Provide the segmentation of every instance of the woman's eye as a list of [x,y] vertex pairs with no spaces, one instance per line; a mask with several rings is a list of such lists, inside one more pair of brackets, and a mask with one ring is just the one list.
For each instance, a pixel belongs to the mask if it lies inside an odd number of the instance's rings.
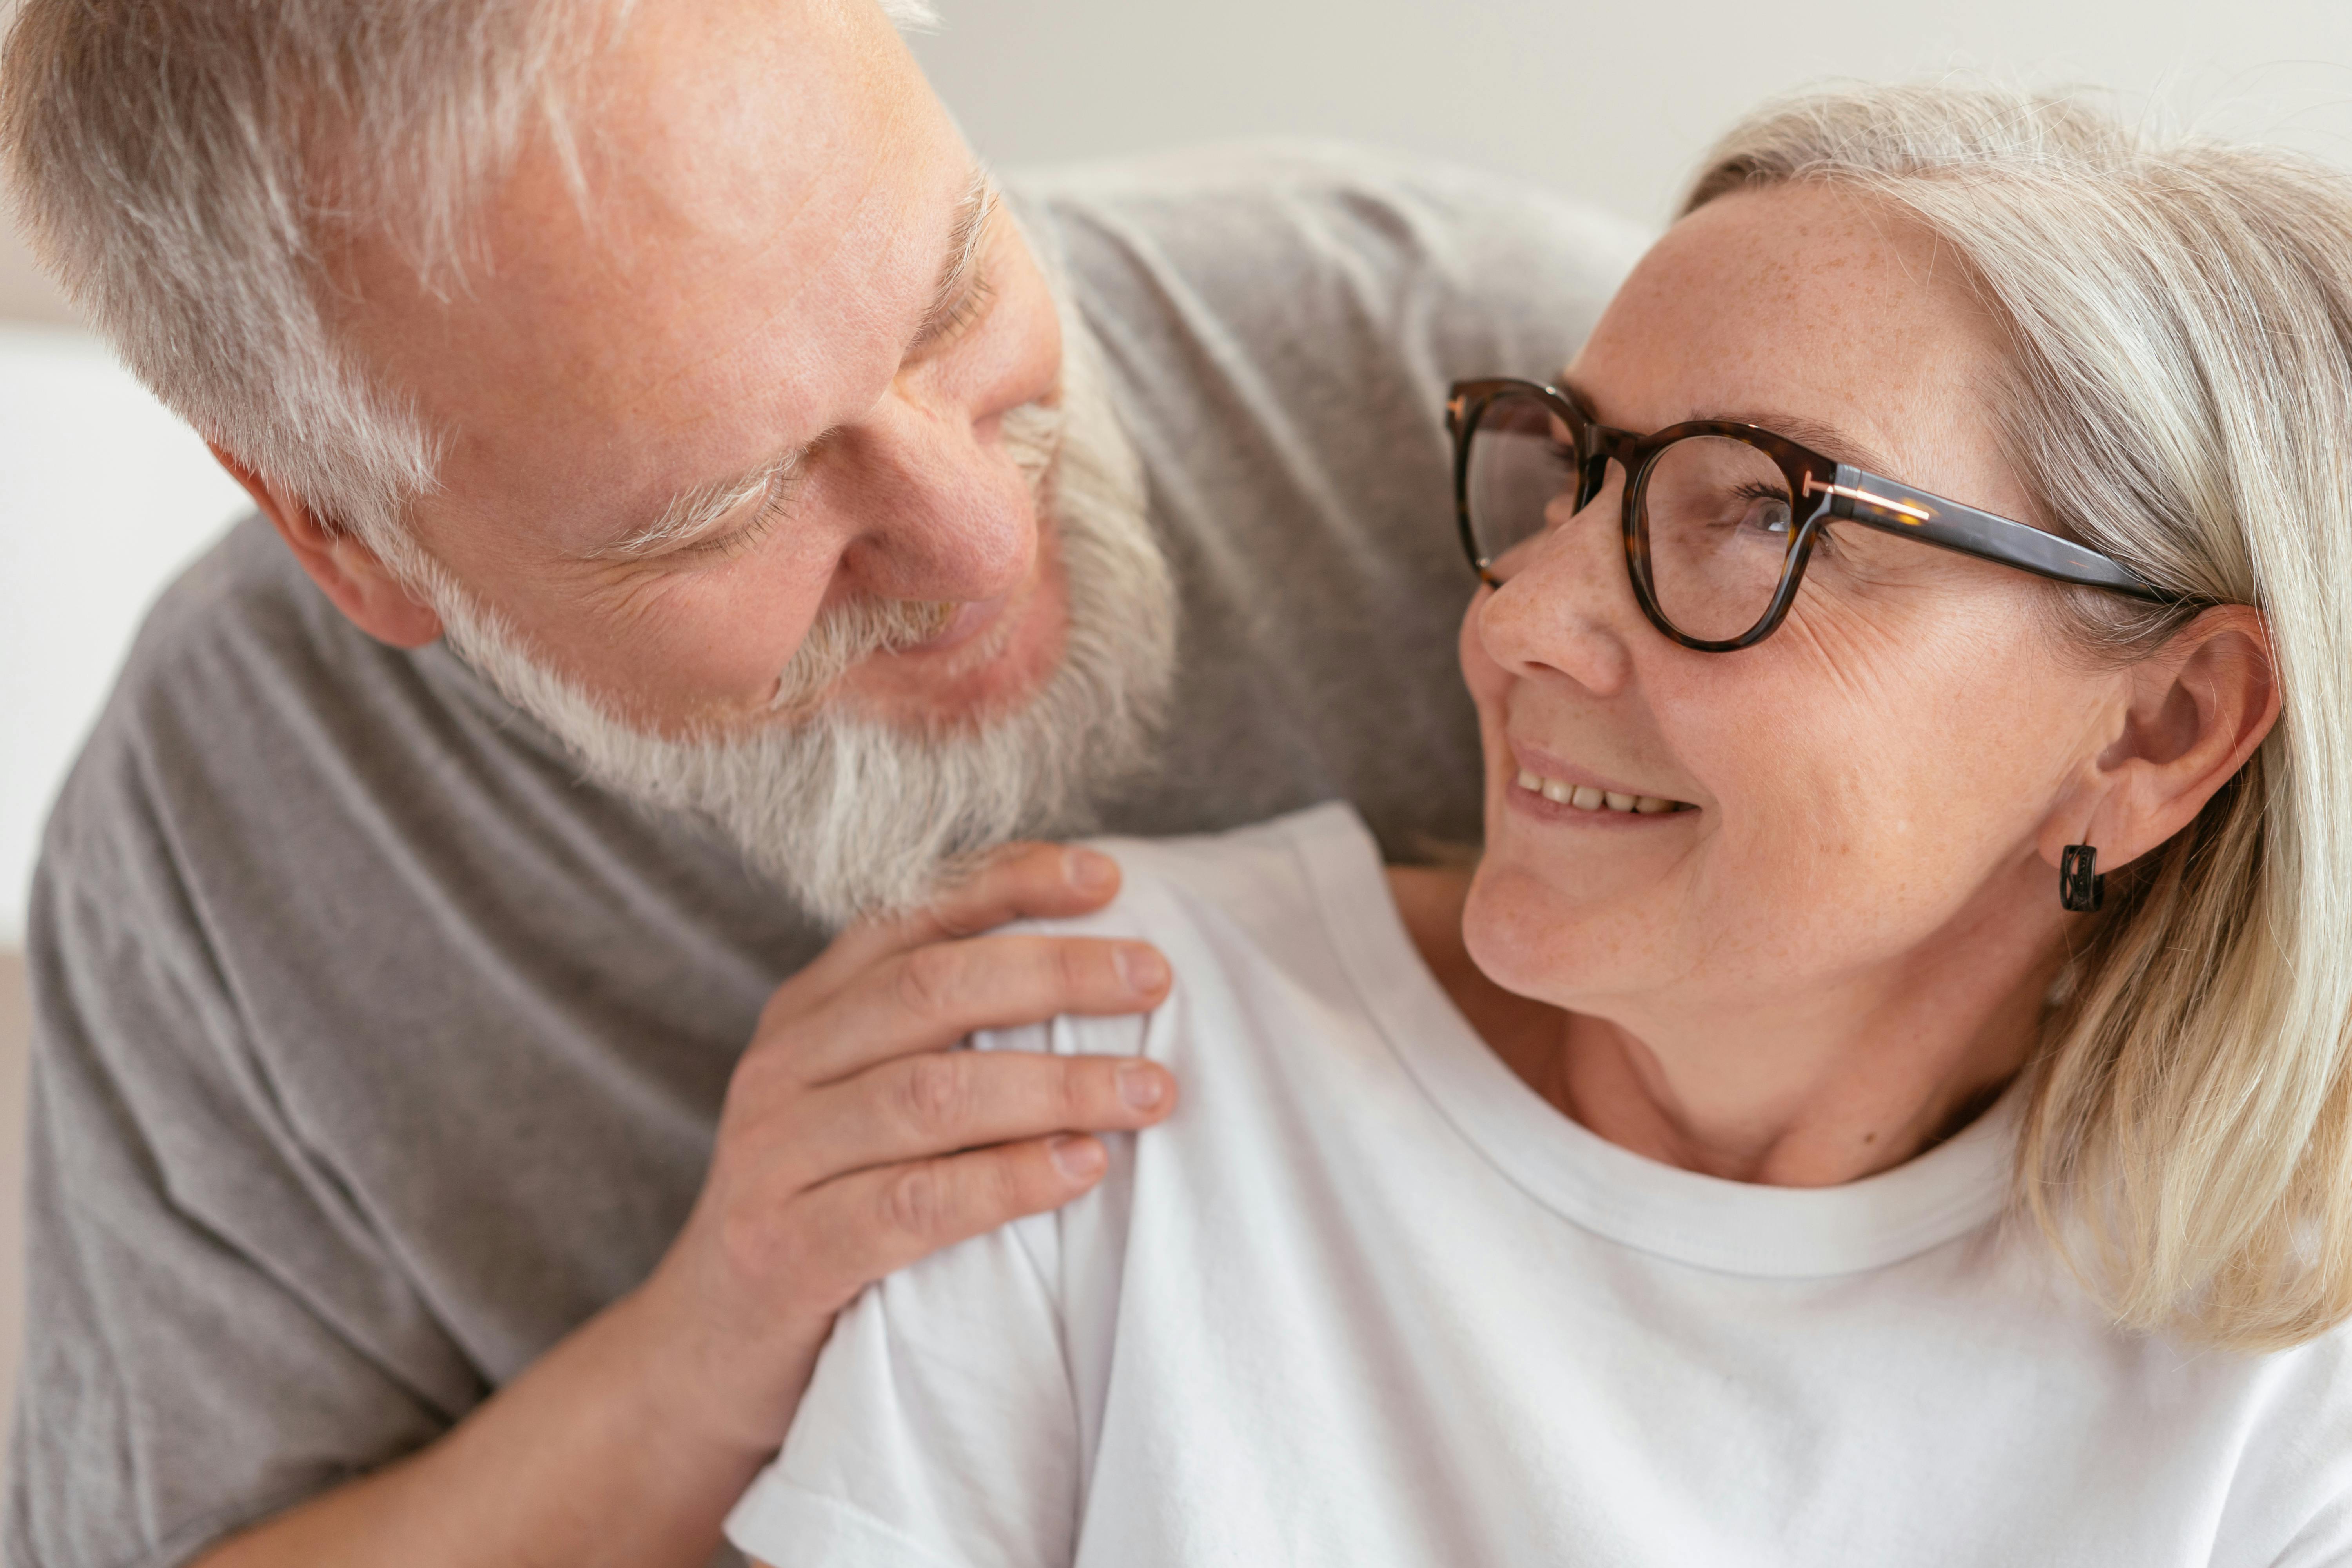
[[1792,524],[1792,510],[1786,496],[1776,491],[1751,491],[1744,495],[1743,527],[1777,536],[1786,537]]

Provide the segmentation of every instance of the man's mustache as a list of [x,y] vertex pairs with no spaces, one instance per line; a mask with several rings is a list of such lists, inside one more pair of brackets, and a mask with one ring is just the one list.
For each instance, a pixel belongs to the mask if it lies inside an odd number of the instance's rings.
[[844,604],[820,616],[781,675],[771,710],[788,718],[805,717],[821,704],[824,696],[856,665],[871,658],[920,646],[943,634],[961,608],[954,601],[872,600]]

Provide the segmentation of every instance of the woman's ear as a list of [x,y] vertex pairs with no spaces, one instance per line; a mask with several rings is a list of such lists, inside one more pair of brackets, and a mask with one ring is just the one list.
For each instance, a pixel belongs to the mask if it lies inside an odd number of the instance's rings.
[[216,460],[245,489],[284,541],[306,573],[344,616],[371,636],[394,647],[412,649],[432,643],[443,634],[438,615],[404,586],[373,551],[350,532],[324,522],[302,500],[225,452],[218,445],[210,445]]
[[2054,868],[2067,845],[2086,842],[2095,848],[2101,871],[2123,867],[2165,842],[2193,820],[2210,798],[2242,768],[2274,725],[2281,707],[2271,647],[2262,617],[2249,605],[2221,605],[2202,613],[2155,653],[2124,673],[2130,688],[2119,728],[2043,828],[2038,852]]

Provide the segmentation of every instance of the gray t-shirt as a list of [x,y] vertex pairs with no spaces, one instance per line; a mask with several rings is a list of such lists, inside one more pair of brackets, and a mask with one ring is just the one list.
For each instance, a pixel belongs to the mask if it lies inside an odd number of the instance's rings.
[[[818,950],[822,937],[721,845],[583,784],[558,749],[440,647],[404,654],[359,634],[312,588],[266,526],[247,521],[188,572],[155,608],[49,826],[31,915],[36,1026],[29,1189],[30,1304],[4,1544],[9,1568],[124,1568],[183,1563],[226,1533],[429,1442],[652,1268],[699,1190],[726,1079],[768,993]],[[1640,243],[1632,230],[1541,193],[1487,177],[1328,149],[1261,148],[1102,166],[1010,182],[1035,241],[1056,256],[1104,353],[1183,594],[1183,675],[1157,775],[1103,807],[1108,827],[1137,836],[1223,828],[1339,795],[1354,801],[1391,857],[1476,834],[1479,764],[1452,645],[1472,584],[1453,531],[1441,399],[1454,376],[1552,372],[1579,342]]]

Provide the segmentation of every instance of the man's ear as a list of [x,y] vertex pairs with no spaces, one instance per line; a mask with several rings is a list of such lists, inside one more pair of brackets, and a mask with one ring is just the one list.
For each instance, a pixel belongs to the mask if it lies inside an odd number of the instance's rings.
[[373,637],[395,647],[412,649],[430,644],[443,635],[438,614],[414,595],[359,538],[320,519],[303,501],[214,445],[211,451],[226,470],[245,489],[289,548],[305,572],[349,619]]
[[2101,871],[2126,865],[2160,845],[2190,823],[2214,794],[2240,770],[2274,725],[2281,705],[2271,647],[2261,616],[2248,605],[2221,605],[2201,613],[2156,653],[2124,673],[2130,686],[2119,729],[2043,827],[2037,849],[2055,868],[2068,844],[2088,843],[2096,850]]

